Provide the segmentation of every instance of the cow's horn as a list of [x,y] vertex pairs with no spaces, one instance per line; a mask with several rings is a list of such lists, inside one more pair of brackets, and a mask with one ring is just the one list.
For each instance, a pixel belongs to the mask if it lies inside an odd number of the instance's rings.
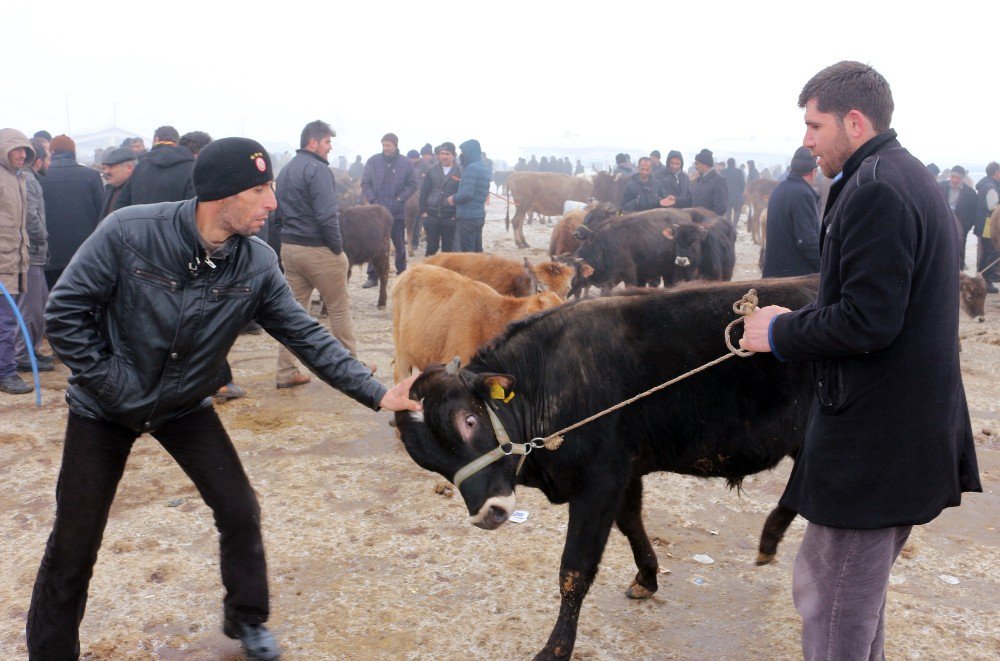
[[461,361],[459,356],[455,356],[446,366],[446,373],[454,375],[458,374],[460,363]]

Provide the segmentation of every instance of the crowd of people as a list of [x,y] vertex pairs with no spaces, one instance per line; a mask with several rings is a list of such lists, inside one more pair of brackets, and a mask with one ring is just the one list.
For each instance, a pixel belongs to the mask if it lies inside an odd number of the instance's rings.
[[[387,390],[357,358],[334,176],[327,161],[335,131],[319,119],[303,127],[299,149],[276,178],[267,150],[254,140],[156,128],[150,150],[137,138],[101,154],[101,175],[78,162],[72,137],[0,129],[0,282],[19,307],[0,304],[0,391],[18,395],[32,390],[16,372],[31,369],[29,342],[40,370],[53,370],[53,357],[38,352],[43,334],[71,373],[66,397],[69,409],[54,526],[37,576],[26,623],[30,658],[72,658],[80,652],[78,632],[89,582],[117,484],[134,441],[145,432],[156,438],[186,471],[213,512],[220,535],[225,634],[241,641],[251,658],[277,659],[277,643],[264,625],[270,609],[258,503],[222,423],[210,405],[211,397],[239,396],[226,357],[238,335],[256,323],[283,344],[276,366],[276,388],[296,387],[311,380],[297,360],[327,383],[372,409],[419,411],[420,403],[408,399],[414,376]],[[969,230],[988,239],[985,220],[1000,199],[1000,165],[992,162],[974,189],[959,165],[941,183],[901,147],[889,126],[893,105],[887,82],[868,66],[844,61],[817,74],[799,95],[808,133],[770,200],[764,276],[821,273],[819,301],[804,310],[765,307],[747,319],[744,348],[818,365],[814,412],[782,503],[810,520],[795,568],[794,600],[804,620],[803,648],[807,658],[878,658],[881,653],[888,573],[913,525],[927,522],[979,485],[958,360],[955,312],[960,246]],[[391,213],[396,274],[406,270],[404,206],[416,194],[430,253],[439,250],[480,251],[492,170],[477,140],[423,147],[403,157],[396,134],[386,133],[379,152],[350,166],[366,203],[381,205]],[[615,173],[628,176],[622,210],[702,206],[737,223],[745,186],[759,176],[752,160],[742,169],[731,157],[719,168],[710,150],[696,153],[692,181],[679,151],[642,157],[633,169],[629,155],[618,154]],[[514,169],[569,173],[569,159],[531,158]],[[329,332],[306,313],[313,289],[319,290],[328,309]],[[256,237],[272,219],[281,232],[280,258]],[[865,387],[871,402],[851,407],[855,387]],[[830,186],[821,209],[817,166]],[[912,361],[926,356],[924,377],[914,377]],[[23,316],[29,334],[18,336],[16,314]],[[981,241],[980,266],[993,257]],[[914,460],[895,465],[903,448]]]

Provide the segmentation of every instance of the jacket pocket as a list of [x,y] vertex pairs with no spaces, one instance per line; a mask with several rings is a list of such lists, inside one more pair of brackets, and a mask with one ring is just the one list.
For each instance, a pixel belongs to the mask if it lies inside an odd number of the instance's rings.
[[122,359],[114,355],[110,360],[109,368],[106,377],[95,393],[98,402],[107,412],[117,412],[121,406],[127,374],[127,370]]
[[841,361],[835,360],[823,360],[815,364],[814,375],[816,394],[823,413],[832,414],[838,413],[843,407],[846,400],[846,389],[844,381],[843,368]]
[[149,271],[136,267],[132,267],[128,272],[130,277],[142,283],[173,292],[178,290],[179,283],[177,279],[171,276]]
[[209,293],[212,301],[228,299],[245,299],[250,297],[254,290],[248,286],[214,286],[209,289]]

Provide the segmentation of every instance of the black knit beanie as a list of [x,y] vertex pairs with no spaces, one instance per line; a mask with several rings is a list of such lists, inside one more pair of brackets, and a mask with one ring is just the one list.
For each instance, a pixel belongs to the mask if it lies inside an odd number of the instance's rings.
[[229,137],[213,141],[200,151],[196,160],[193,172],[193,182],[197,196],[200,201],[211,201],[223,199],[260,185],[269,183],[273,178],[273,174],[270,157],[262,145],[253,140],[239,137]]
[[710,150],[706,149],[702,149],[695,157],[695,161],[703,164],[710,167],[714,166],[714,161],[713,154]]
[[797,149],[792,159],[790,166],[791,171],[801,174],[807,174],[813,171],[817,166],[816,158],[812,154],[809,148],[802,146]]

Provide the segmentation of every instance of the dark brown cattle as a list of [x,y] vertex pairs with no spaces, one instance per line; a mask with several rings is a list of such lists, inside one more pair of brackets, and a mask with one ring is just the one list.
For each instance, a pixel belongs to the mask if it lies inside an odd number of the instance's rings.
[[744,194],[745,205],[748,209],[748,229],[754,243],[761,244],[760,218],[761,213],[766,209],[770,195],[777,186],[779,182],[769,179],[758,179],[748,185]]
[[614,176],[607,172],[602,171],[598,172],[595,171],[592,182],[592,186],[591,197],[599,203],[610,205],[612,209],[617,210],[621,207],[624,189],[630,178],[622,175]]
[[679,279],[690,280],[699,279],[704,280],[731,281],[735,263],[735,228],[725,218],[716,218],[705,222],[683,221],[663,230],[664,237],[675,240],[677,272]]
[[969,317],[981,322],[985,321],[986,282],[982,274],[978,273],[973,277],[963,272],[960,275],[960,307]]
[[389,275],[389,257],[390,237],[393,220],[388,210],[379,205],[360,205],[340,210],[340,225],[344,250],[349,260],[348,280],[350,276],[350,271],[354,266],[370,262],[374,268],[379,280],[379,294],[377,308],[385,308],[387,300],[387,286]]

